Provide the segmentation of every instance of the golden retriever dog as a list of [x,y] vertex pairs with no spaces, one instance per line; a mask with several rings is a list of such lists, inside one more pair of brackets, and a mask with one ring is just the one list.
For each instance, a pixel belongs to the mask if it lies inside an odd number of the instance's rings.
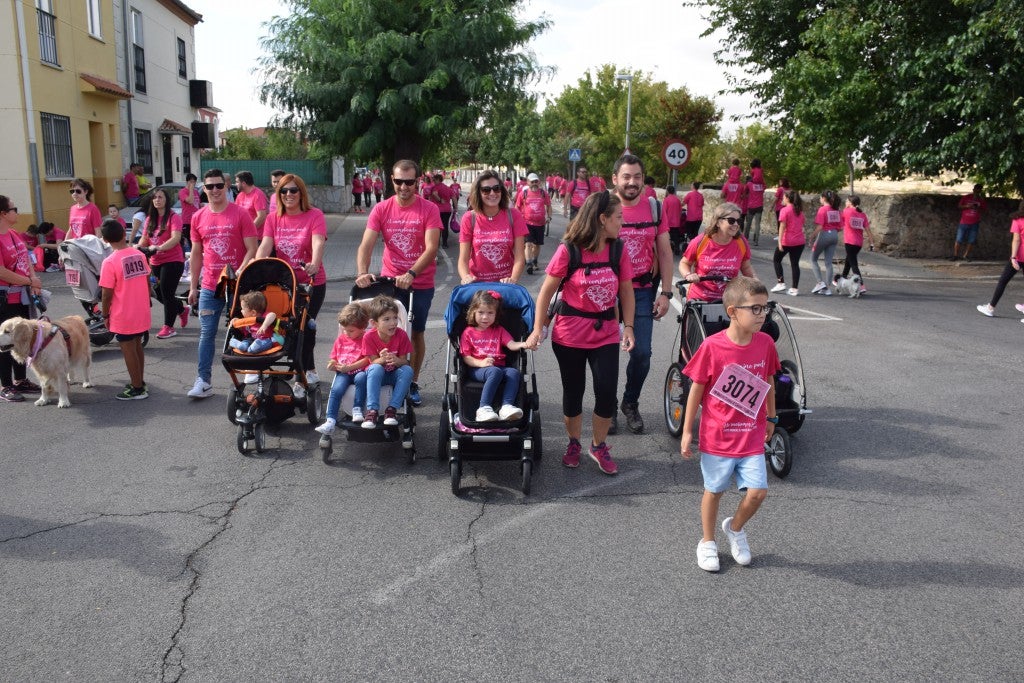
[[[80,369],[84,379],[82,386],[87,388],[92,386],[89,375],[92,360],[88,329],[81,316],[67,316],[53,323],[45,319],[33,320],[16,317],[7,320],[0,324],[0,351],[10,351],[14,360],[26,364],[36,376],[41,387],[41,397],[34,403],[39,406],[47,405],[54,397],[55,392],[58,397],[58,407],[67,408],[71,406],[68,395],[70,383],[74,383],[75,371]],[[32,358],[37,343],[41,343],[41,347]]]

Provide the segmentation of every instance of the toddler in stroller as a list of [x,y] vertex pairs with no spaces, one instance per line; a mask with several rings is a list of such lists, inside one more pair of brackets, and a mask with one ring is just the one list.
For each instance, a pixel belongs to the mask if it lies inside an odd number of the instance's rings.
[[[502,296],[493,289],[476,291],[471,299],[466,316],[467,325],[460,338],[460,350],[469,375],[473,380],[484,383],[474,420],[481,422],[519,420],[523,415],[523,410],[514,405],[519,393],[521,374],[517,367],[505,365],[505,350],[518,351],[526,347],[525,342],[514,341],[510,333],[501,325],[498,315]],[[496,413],[492,405],[497,392],[503,386],[500,410]]]
[[321,434],[328,435],[334,433],[342,400],[350,385],[356,387],[351,410],[352,422],[362,423],[364,419],[363,411],[366,397],[366,368],[370,361],[362,352],[363,337],[369,324],[369,317],[364,307],[358,303],[349,303],[341,311],[338,316],[339,333],[332,350],[327,368],[336,372],[331,388],[327,406],[326,420],[314,430]]
[[263,292],[255,291],[244,294],[240,297],[241,319],[253,319],[252,324],[245,324],[242,328],[245,336],[241,338],[229,338],[229,346],[238,351],[249,354],[258,354],[271,348],[276,344],[283,345],[283,336],[275,333],[276,314],[272,311],[267,311],[267,301]]

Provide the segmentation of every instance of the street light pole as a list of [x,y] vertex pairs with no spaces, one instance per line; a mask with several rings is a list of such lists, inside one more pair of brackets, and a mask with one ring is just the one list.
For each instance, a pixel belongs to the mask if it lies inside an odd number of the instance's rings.
[[625,140],[625,152],[630,153],[630,134],[631,112],[631,102],[633,74],[616,74],[615,79],[618,81],[627,81],[627,110],[626,117]]

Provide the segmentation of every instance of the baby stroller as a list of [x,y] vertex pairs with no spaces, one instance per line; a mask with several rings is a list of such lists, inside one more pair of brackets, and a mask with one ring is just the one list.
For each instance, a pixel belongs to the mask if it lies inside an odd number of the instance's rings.
[[[350,386],[341,403],[340,410],[346,414],[346,419],[338,419],[337,427],[345,429],[348,442],[365,443],[380,443],[401,442],[409,464],[413,464],[417,458],[414,440],[416,417],[411,399],[407,396],[401,409],[398,414],[399,425],[391,426],[380,423],[375,429],[363,429],[360,422],[354,422],[351,418],[355,388]],[[397,289],[394,277],[377,277],[375,281],[367,287],[353,286],[350,292],[350,301],[368,304],[371,299],[379,295],[384,295],[394,298],[398,306],[399,325],[410,335],[412,318],[408,311],[412,310],[413,293]],[[319,443],[323,462],[329,464],[333,450],[333,436],[325,434],[321,436]],[[393,387],[385,385],[381,387],[380,403],[383,407],[391,399]]]
[[453,290],[445,315],[446,327],[449,341],[444,393],[439,427],[438,460],[449,460],[452,494],[459,495],[464,461],[491,461],[516,460],[520,461],[521,489],[526,496],[530,493],[532,472],[542,455],[542,430],[536,377],[533,367],[533,357],[524,351],[506,351],[506,364],[519,368],[522,380],[516,405],[523,410],[523,417],[513,422],[474,422],[483,384],[471,378],[460,351],[460,338],[466,327],[466,311],[475,292],[481,289],[492,290],[500,295],[503,315],[499,323],[518,341],[523,341],[532,329],[534,320],[534,303],[528,291],[520,285],[486,282],[459,285]]
[[[789,474],[793,464],[791,438],[802,426],[806,415],[812,412],[807,409],[804,373],[795,335],[784,308],[776,302],[770,301],[770,311],[762,330],[773,337],[782,369],[775,377],[776,411],[779,421],[770,442],[766,446],[767,464],[775,475],[781,478]],[[683,373],[683,369],[705,338],[727,328],[730,322],[722,302],[708,302],[697,300],[686,300],[681,314],[676,317],[679,325],[675,339],[679,354],[667,371],[664,388],[664,406],[666,425],[671,435],[678,437],[682,434],[686,403],[692,381]],[[685,300],[685,283],[679,281],[677,287]],[[724,281],[720,276],[708,276],[700,279]]]
[[[232,381],[227,398],[228,421],[237,426],[237,448],[241,454],[248,455],[253,450],[261,454],[266,448],[265,426],[280,424],[294,415],[297,410],[306,414],[311,425],[322,419],[323,403],[319,385],[309,386],[301,360],[302,337],[308,321],[307,310],[310,288],[306,285],[297,286],[293,271],[287,262],[274,258],[252,260],[237,276],[227,293],[231,301],[227,315],[231,320],[226,336],[221,360]],[[230,346],[232,338],[244,338],[244,328],[253,323],[252,319],[239,319],[241,312],[240,296],[251,291],[262,291],[267,301],[267,312],[274,312],[278,320],[276,324],[281,340],[262,353],[249,354],[238,351]],[[288,382],[294,378],[304,391],[304,398],[296,398],[297,393]],[[244,383],[245,376],[256,374],[255,383]]]
[[[65,280],[72,290],[73,294],[81,303],[87,314],[85,321],[89,331],[90,343],[94,346],[103,346],[114,340],[114,333],[108,330],[101,314],[101,289],[98,281],[104,259],[112,253],[111,247],[96,235],[87,235],[82,237],[62,242],[58,248],[65,267]],[[147,330],[142,337],[142,345],[147,346],[150,334]]]

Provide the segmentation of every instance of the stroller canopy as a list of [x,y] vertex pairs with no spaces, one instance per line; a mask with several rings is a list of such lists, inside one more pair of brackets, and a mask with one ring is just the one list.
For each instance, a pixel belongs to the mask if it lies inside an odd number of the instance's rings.
[[456,286],[453,290],[445,314],[446,329],[448,334],[452,334],[460,320],[464,320],[465,313],[474,294],[480,290],[492,290],[500,296],[504,315],[509,316],[518,315],[522,317],[527,333],[532,330],[534,322],[534,302],[528,290],[522,285],[491,282],[475,282],[468,284]]
[[104,259],[112,253],[112,248],[100,238],[94,235],[86,235],[81,237],[65,241],[58,247],[65,259],[69,258],[83,267],[87,267],[98,276],[101,270]]

